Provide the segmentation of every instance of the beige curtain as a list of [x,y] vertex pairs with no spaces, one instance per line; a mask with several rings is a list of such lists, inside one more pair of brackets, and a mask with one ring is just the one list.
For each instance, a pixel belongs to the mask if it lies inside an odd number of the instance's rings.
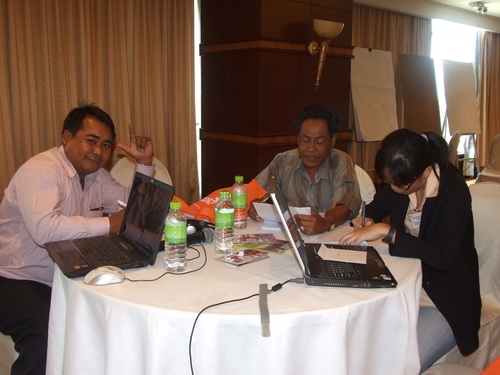
[[479,49],[479,86],[480,119],[481,133],[478,137],[478,160],[480,166],[485,166],[488,159],[490,145],[494,137],[500,133],[500,38],[500,34],[483,31],[480,36]]
[[[353,21],[352,44],[357,47],[370,48],[392,52],[392,56],[395,72],[397,72],[399,54],[410,54],[426,56],[430,56],[431,46],[431,20],[363,6],[354,4],[353,9]],[[376,180],[373,173],[375,155],[380,147],[380,142],[351,142],[349,151],[354,161],[364,169]],[[399,108],[401,103],[397,74],[395,74],[396,98],[398,109],[398,121],[401,121]]]
[[68,111],[83,101],[97,104],[111,115],[115,123],[119,141],[128,143],[128,123],[134,124],[138,133],[153,136],[156,157],[165,163],[170,173],[177,195],[189,203],[199,199],[197,168],[194,92],[194,2],[182,0],[106,0],[0,0],[0,143],[0,184],[1,194],[17,168],[30,157],[48,148],[59,145],[62,123]]

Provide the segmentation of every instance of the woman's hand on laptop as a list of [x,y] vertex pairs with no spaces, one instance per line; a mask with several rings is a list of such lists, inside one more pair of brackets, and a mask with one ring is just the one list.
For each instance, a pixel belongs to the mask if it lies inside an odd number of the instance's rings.
[[[356,228],[351,232],[341,237],[338,244],[345,245],[352,245],[357,246],[363,241],[372,241],[377,240],[386,236],[390,229],[389,225],[385,223],[374,223],[371,219],[367,219],[364,228],[358,223],[358,228]],[[354,218],[353,222],[356,220]]]

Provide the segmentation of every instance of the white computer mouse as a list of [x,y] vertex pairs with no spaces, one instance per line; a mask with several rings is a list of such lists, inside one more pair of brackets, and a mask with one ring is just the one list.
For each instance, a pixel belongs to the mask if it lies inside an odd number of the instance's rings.
[[83,282],[90,285],[106,285],[120,283],[124,281],[126,276],[124,271],[118,267],[112,266],[101,266],[91,271],[84,277]]

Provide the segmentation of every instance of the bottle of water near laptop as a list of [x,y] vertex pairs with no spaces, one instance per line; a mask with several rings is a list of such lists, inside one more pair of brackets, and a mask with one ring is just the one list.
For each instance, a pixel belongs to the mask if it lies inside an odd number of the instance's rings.
[[181,209],[181,202],[177,201],[170,201],[170,209],[165,222],[165,266],[167,271],[176,272],[181,272],[186,269],[187,259],[186,255],[187,249],[187,224],[185,216]]
[[243,182],[243,176],[237,175],[239,176],[235,176],[235,182],[232,187],[231,199],[234,209],[234,229],[243,229],[247,227],[247,191],[246,186]]
[[215,207],[215,251],[219,254],[229,254],[233,252],[234,244],[234,208],[231,202],[229,191],[223,189],[219,194],[219,199]]

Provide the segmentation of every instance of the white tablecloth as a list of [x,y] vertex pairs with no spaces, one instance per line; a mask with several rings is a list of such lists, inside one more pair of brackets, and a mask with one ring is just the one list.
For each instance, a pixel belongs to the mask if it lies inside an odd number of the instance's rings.
[[[289,282],[280,290],[268,295],[271,337],[262,337],[258,297],[210,308],[200,315],[192,336],[191,353],[193,372],[199,375],[246,374],[250,375],[337,374],[361,375],[380,374],[412,375],[418,373],[419,365],[416,331],[421,280],[420,261],[413,259],[391,257],[380,243],[374,243],[399,283],[396,289],[317,288]],[[280,254],[271,254],[270,258],[236,268],[213,260],[216,255],[212,246],[207,246],[208,264],[199,271],[186,275],[167,275],[153,282],[129,282],[105,286],[88,286],[79,279],[68,279],[56,268],[54,279],[49,333],[48,374],[114,374],[190,374],[190,338],[197,313],[209,305],[258,293],[260,284],[274,285],[302,275],[290,251]],[[163,251],[154,266],[135,270],[127,270],[127,277],[133,279],[153,279],[163,273]],[[350,228],[344,227],[320,237],[324,241],[333,240]],[[188,269],[198,268],[203,262],[203,258],[188,262]],[[251,222],[246,232],[253,233],[261,230],[257,224]],[[280,230],[275,237],[285,238]],[[319,239],[308,237],[309,243]],[[189,256],[196,255],[191,249]]]

